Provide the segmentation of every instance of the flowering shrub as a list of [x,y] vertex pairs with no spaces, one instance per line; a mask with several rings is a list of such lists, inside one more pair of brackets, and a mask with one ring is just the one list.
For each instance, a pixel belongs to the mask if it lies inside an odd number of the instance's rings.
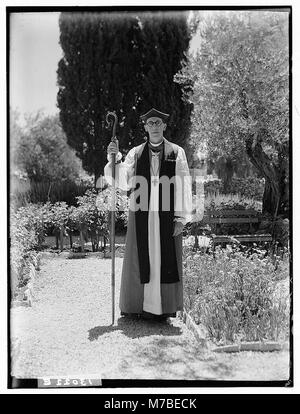
[[[111,188],[106,189],[98,194],[96,190],[88,190],[83,196],[77,197],[77,201],[78,207],[74,208],[70,217],[72,223],[72,227],[87,234],[87,236],[91,238],[93,251],[98,251],[99,247],[99,238],[104,236],[104,247],[105,249],[106,239],[110,236],[111,208]],[[118,222],[121,227],[126,226],[128,209],[128,198],[120,192],[116,190],[116,229]]]
[[[129,206],[129,199],[125,192],[124,192],[116,188],[115,194],[116,212],[115,210],[116,218],[116,230],[122,230],[127,227]],[[98,194],[96,202],[99,211],[107,211],[108,222],[110,222],[110,213],[112,198],[112,189],[113,188],[109,187],[102,191]]]
[[61,243],[60,249],[63,250],[63,237],[68,234],[71,230],[70,215],[72,208],[68,207],[67,203],[61,201],[51,204],[49,202],[49,215],[48,226],[51,230],[52,234],[56,235],[58,243],[59,238]]
[[97,193],[95,189],[89,190],[82,196],[77,197],[77,203],[78,207],[73,210],[72,220],[79,231],[85,232],[90,236],[92,243],[92,247],[93,251],[97,251],[99,244],[99,237],[101,236],[108,237],[108,207],[99,209],[97,203]]
[[36,237],[35,242],[33,247],[40,249],[46,235],[46,231],[51,221],[51,212],[50,208],[51,204],[49,203],[41,204],[43,203],[33,204],[29,203],[27,206],[19,208],[18,210],[12,213],[12,234],[22,228],[29,232],[33,231]]
[[254,251],[251,255],[236,248],[227,247],[227,249],[216,248],[215,255],[195,253],[190,247],[186,247],[184,264],[185,276],[185,306],[197,323],[203,324],[207,329],[213,341],[225,343],[240,340],[252,341],[263,340],[275,340],[286,339],[289,331],[289,294],[287,289],[279,289],[279,279],[288,280],[288,257],[283,258],[279,266],[272,258],[266,257],[264,251]]

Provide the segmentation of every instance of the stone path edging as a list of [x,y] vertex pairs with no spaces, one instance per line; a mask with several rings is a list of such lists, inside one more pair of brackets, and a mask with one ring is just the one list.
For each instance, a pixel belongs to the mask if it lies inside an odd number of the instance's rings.
[[180,317],[186,325],[187,327],[193,334],[197,340],[204,348],[208,348],[211,347],[211,344],[208,337],[206,329],[202,326],[195,323],[189,313],[184,309],[181,313]]
[[33,289],[33,285],[34,281],[37,276],[37,273],[40,269],[40,263],[41,257],[42,257],[40,252],[35,252],[32,256],[30,265],[28,266],[30,267],[29,276],[28,282],[23,290],[23,299],[17,299],[13,298],[11,301],[11,307],[17,307],[21,306],[26,307],[31,307],[33,302],[34,294]]
[[277,342],[273,341],[275,342],[243,342],[239,344],[228,345],[216,347],[217,348],[212,349],[213,352],[219,352],[217,353],[223,352],[228,353],[244,351],[255,351],[266,352],[279,351],[290,348],[288,343],[281,343]]
[[[96,257],[101,259],[104,258],[111,258],[111,252],[107,251],[105,253],[100,251],[96,252],[92,252],[90,251],[82,253],[83,252],[74,252],[67,250],[66,251],[58,252],[48,252],[50,251],[41,252],[41,257],[46,258],[56,257],[72,259],[89,258],[89,257],[93,258]],[[115,253],[115,257],[124,257],[124,247],[120,246],[117,246],[116,249]]]
[[186,325],[188,329],[192,332],[201,345],[206,348],[210,348],[213,352],[222,353],[222,352],[229,353],[245,351],[251,351],[268,352],[285,350],[289,350],[289,343],[287,342],[282,343],[274,341],[262,342],[242,342],[239,344],[235,344],[220,346],[216,346],[209,340],[206,328],[202,325],[197,325],[193,320],[189,313],[184,309],[181,313],[180,317]]

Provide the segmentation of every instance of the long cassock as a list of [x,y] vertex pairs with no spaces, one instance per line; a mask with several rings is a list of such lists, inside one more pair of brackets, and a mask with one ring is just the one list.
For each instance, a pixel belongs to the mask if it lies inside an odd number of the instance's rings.
[[[131,191],[125,250],[122,272],[119,306],[122,314],[148,314],[170,316],[176,316],[176,311],[183,310],[182,234],[173,237],[174,221],[180,221],[184,224],[192,220],[192,194],[191,179],[185,153],[183,148],[163,138],[163,142],[158,145],[147,142],[131,149],[126,156],[125,161],[116,164],[116,173],[115,186],[123,190],[137,190],[135,178],[139,176],[144,177],[148,184],[148,207],[146,212],[136,208],[137,196]],[[171,207],[166,212],[162,206],[163,195],[166,191],[159,181],[164,176],[170,179],[176,177],[174,186],[171,185],[167,196]],[[111,185],[111,164],[107,163],[104,169],[105,178]],[[119,153],[117,159],[118,160],[123,156]]]

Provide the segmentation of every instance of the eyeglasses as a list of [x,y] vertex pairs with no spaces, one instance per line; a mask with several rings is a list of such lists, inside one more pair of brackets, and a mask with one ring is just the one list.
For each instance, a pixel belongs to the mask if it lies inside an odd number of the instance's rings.
[[162,121],[160,120],[156,120],[158,121],[150,121],[145,124],[150,127],[156,126],[158,127],[162,125]]

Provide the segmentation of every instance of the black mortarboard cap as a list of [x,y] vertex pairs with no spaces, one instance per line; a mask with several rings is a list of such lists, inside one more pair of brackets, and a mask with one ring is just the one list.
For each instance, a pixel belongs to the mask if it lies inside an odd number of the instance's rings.
[[140,116],[140,119],[145,122],[146,122],[148,118],[155,117],[161,118],[164,122],[168,119],[169,115],[169,114],[164,113],[155,109],[156,108],[153,108],[146,113]]

